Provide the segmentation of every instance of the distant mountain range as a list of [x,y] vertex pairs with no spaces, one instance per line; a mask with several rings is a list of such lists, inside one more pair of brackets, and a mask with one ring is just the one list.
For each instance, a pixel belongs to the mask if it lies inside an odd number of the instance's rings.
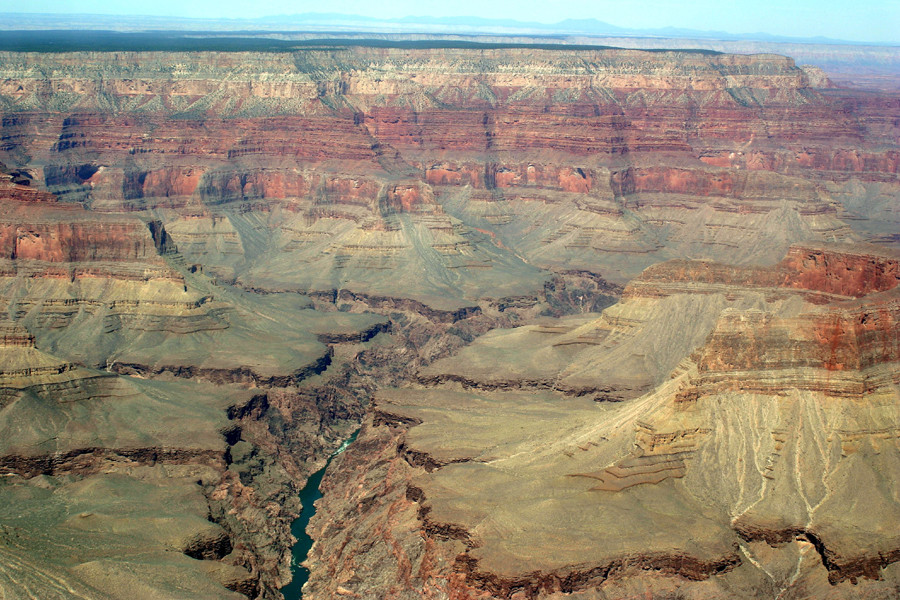
[[777,42],[872,45],[868,43],[819,37],[791,37],[774,35],[762,32],[736,34],[723,31],[707,31],[673,27],[638,29],[621,27],[595,19],[567,19],[553,24],[507,19],[495,19],[476,17],[446,17],[412,16],[388,19],[333,13],[308,13],[292,15],[280,15],[251,19],[204,19],[171,17],[74,14],[8,13],[0,25],[0,30],[45,29],[100,29],[118,31],[172,30],[179,31],[229,31],[281,33],[296,32],[354,32],[367,33],[510,35],[568,36],[575,35],[598,36],[649,37]]

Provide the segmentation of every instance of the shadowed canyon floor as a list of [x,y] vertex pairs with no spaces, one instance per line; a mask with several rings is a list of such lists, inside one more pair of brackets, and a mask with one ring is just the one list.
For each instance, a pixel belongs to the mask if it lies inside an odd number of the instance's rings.
[[900,593],[898,344],[900,104],[892,93],[838,88],[820,71],[772,54],[582,49],[322,47],[286,52],[0,53],[0,598],[273,598],[290,576],[291,521],[299,512],[297,492],[351,430],[364,423],[358,439],[327,471],[320,509],[312,521],[307,598],[891,598]]

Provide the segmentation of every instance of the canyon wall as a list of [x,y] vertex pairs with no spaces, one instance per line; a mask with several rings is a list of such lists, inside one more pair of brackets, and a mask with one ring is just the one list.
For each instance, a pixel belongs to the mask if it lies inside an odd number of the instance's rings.
[[428,302],[450,297],[469,302],[500,286],[510,296],[542,286],[541,274],[530,268],[591,270],[622,284],[656,261],[677,257],[718,259],[740,264],[774,264],[794,241],[891,241],[896,226],[898,106],[895,98],[824,87],[821,78],[776,55],[730,55],[704,51],[489,49],[307,48],[293,53],[8,53],[2,56],[4,115],[0,159],[25,170],[59,197],[105,212],[155,210],[190,260],[205,263],[219,275],[258,289],[328,290],[351,284],[364,293],[394,295],[378,273],[391,270],[407,294]]
[[178,598],[278,598],[289,571],[290,521],[298,512],[296,492],[342,438],[363,422],[357,443],[328,471],[321,513],[314,522],[309,598],[543,598],[565,593],[577,598],[778,595],[797,598],[889,597],[897,584],[896,496],[897,316],[900,104],[894,95],[843,89],[785,57],[707,52],[520,48],[383,48],[325,45],[288,52],[105,52],[0,54],[0,492],[0,595]]
[[[324,501],[312,523],[314,545],[307,597],[581,598],[756,597],[768,594],[793,598],[888,598],[898,586],[897,500],[898,313],[900,255],[879,248],[795,247],[778,267],[758,268],[675,261],[656,266],[626,289],[622,301],[599,315],[566,318],[488,333],[458,353],[422,368],[418,387],[381,390],[355,444],[326,475]],[[850,262],[893,274],[872,288],[835,294],[825,264],[842,274]]]

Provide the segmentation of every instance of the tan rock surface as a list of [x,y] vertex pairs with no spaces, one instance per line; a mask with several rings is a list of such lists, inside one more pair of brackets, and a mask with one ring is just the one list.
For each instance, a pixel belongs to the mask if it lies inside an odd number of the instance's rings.
[[[320,539],[312,554],[311,597],[329,597],[327,573],[356,575],[334,579],[349,590],[395,598],[433,595],[466,598],[553,598],[568,592],[584,598],[625,598],[642,587],[647,597],[666,597],[667,589],[698,597],[888,597],[897,587],[900,509],[895,473],[900,473],[897,300],[900,289],[896,254],[870,248],[795,248],[778,268],[759,269],[676,263],[652,268],[600,319],[571,319],[487,335],[455,356],[438,361],[425,371],[471,373],[477,364],[495,364],[512,382],[521,375],[501,357],[559,368],[543,357],[552,344],[528,346],[529,336],[575,337],[635,301],[647,303],[647,315],[667,314],[666,302],[721,296],[718,314],[692,345],[659,344],[660,362],[682,356],[667,376],[651,380],[652,392],[615,404],[541,390],[510,392],[434,388],[385,391],[378,396],[373,419],[360,436],[361,454],[352,449],[329,477],[322,515],[312,524]],[[404,540],[383,558],[411,565],[396,578],[367,578],[378,559],[354,549],[372,539],[373,522]],[[373,491],[361,474],[386,470],[387,486],[363,501],[340,495],[358,480],[360,495]],[[686,341],[695,322],[689,315],[666,321]],[[352,548],[332,555],[335,540],[353,540]],[[842,333],[821,337],[815,323],[830,324],[823,330]],[[598,389],[609,374],[594,368]],[[892,275],[854,279],[867,270]],[[416,528],[425,546],[410,546]],[[573,364],[583,359],[584,351],[566,356]],[[622,350],[591,345],[614,356]],[[863,289],[848,287],[852,281],[866,282]]]
[[4,53],[0,62],[0,259],[0,464],[7,474],[0,485],[0,594],[23,587],[34,597],[197,597],[276,597],[289,575],[290,519],[297,514],[296,490],[378,398],[356,449],[338,460],[316,530],[310,597],[416,598],[831,597],[892,597],[898,586],[896,527],[897,259],[885,249],[836,247],[835,242],[897,243],[898,107],[892,94],[841,89],[783,56],[673,51],[325,47],[278,53]]

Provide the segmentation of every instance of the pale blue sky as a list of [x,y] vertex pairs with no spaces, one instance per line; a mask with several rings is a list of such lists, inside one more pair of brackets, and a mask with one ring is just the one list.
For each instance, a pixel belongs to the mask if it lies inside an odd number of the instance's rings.
[[900,42],[900,0],[569,0],[554,2],[550,0],[395,0],[388,2],[368,0],[239,0],[0,0],[0,12],[39,12],[117,14],[195,17],[253,17],[312,12],[333,12],[377,17],[430,16],[476,16],[551,23],[570,18],[593,18],[623,27],[650,28],[671,26],[704,30],[721,30],[733,33],[765,32],[773,34],[805,37],[820,36],[856,41]]

